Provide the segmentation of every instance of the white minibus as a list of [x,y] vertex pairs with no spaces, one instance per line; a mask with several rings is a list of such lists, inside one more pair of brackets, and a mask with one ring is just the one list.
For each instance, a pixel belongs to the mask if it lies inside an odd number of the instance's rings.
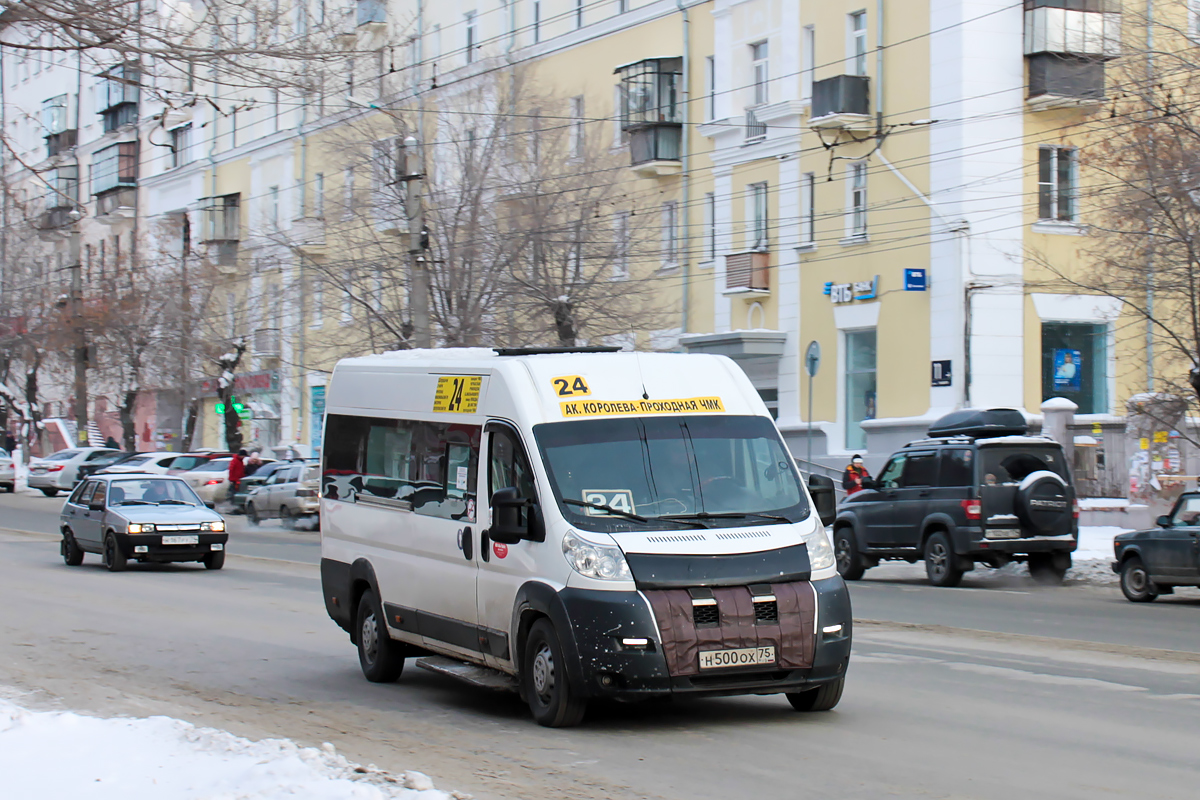
[[815,476],[805,483],[756,390],[736,363],[722,356],[621,352],[609,347],[406,350],[339,362],[327,388],[321,484],[322,585],[327,611],[357,646],[362,671],[371,682],[395,681],[410,656],[418,665],[491,687],[517,690],[543,726],[575,725],[591,698],[636,699],[670,695],[784,694],[797,711],[828,710],[840,700],[851,647],[851,608],[825,529],[835,510],[832,480]]

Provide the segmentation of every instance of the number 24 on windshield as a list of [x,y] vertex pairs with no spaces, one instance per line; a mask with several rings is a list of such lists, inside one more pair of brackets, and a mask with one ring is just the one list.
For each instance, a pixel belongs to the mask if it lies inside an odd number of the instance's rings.
[[590,390],[586,382],[582,376],[564,376],[551,379],[557,396],[562,397],[574,397],[590,395]]

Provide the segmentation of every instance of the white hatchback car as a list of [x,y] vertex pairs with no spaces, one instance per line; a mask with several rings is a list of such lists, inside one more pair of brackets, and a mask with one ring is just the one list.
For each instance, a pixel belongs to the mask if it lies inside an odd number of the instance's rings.
[[15,486],[15,465],[14,458],[4,449],[0,447],[0,485],[6,492],[13,493]]
[[30,463],[27,481],[29,487],[40,489],[47,497],[54,497],[61,491],[71,490],[77,483],[78,467],[84,463],[116,451],[112,448],[86,447],[88,448],[71,448],[59,451],[44,458],[34,460]]
[[159,453],[146,453],[132,456],[119,463],[111,465],[100,470],[96,474],[118,474],[127,473],[150,474],[167,474],[173,462],[179,457],[181,453],[171,452],[161,452]]

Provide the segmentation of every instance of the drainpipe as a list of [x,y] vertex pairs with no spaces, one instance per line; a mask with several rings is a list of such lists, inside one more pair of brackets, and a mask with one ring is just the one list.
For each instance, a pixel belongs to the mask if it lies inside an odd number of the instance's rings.
[[877,31],[875,103],[877,135],[882,135],[883,123],[884,52],[884,0],[877,0],[877,19],[876,23]]
[[690,94],[690,16],[684,0],[677,0],[677,7],[681,13],[683,46],[682,67],[682,84],[681,88],[683,115],[680,150],[681,160],[681,194],[679,223],[683,229],[683,237],[681,253],[682,280],[681,333],[689,332],[690,300],[690,265],[692,236],[690,222],[690,157],[689,148]]

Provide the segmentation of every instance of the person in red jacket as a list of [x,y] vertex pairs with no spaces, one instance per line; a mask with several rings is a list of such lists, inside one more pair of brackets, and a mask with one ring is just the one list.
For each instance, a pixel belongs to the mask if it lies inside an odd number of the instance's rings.
[[843,487],[846,491],[848,497],[868,488],[873,488],[870,476],[860,455],[854,455],[850,464],[843,473]]
[[230,497],[237,489],[240,481],[245,475],[245,459],[248,453],[243,449],[238,452],[231,460],[228,470],[228,479],[230,483]]

